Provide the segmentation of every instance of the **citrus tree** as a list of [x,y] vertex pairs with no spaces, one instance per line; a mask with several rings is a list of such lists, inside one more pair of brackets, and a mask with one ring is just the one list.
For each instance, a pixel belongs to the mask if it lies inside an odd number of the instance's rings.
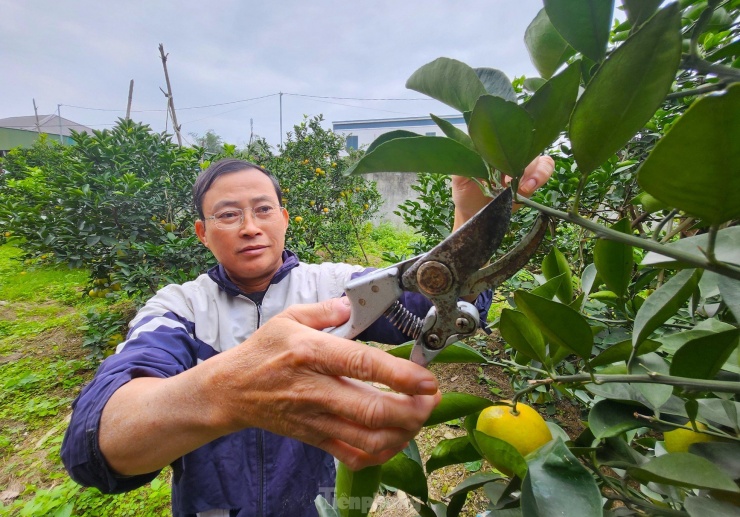
[[[610,515],[737,516],[740,478],[738,323],[740,316],[740,168],[740,46],[738,42],[740,2],[713,0],[662,4],[661,0],[622,0],[626,21],[613,21],[614,3],[601,0],[547,0],[523,37],[540,76],[521,81],[531,94],[519,97],[501,70],[470,67],[454,59],[440,58],[415,71],[406,85],[463,113],[468,131],[461,131],[433,116],[446,137],[419,136],[401,131],[381,136],[348,172],[355,174],[388,171],[469,176],[491,193],[501,190],[503,174],[518,180],[532,159],[547,149],[557,157],[556,182],[532,200],[518,199],[533,214],[540,213],[588,240],[589,252],[579,254],[553,246],[540,262],[537,288],[516,290],[495,324],[508,346],[508,356],[491,361],[468,346],[456,345],[437,357],[444,361],[484,362],[484,368],[504,368],[514,376],[515,396],[491,414],[492,401],[463,393],[446,393],[427,426],[463,417],[467,436],[439,442],[424,465],[414,443],[384,465],[353,473],[340,464],[334,504],[316,499],[321,515],[365,515],[370,508],[360,503],[372,497],[381,482],[409,493],[423,516],[458,516],[470,491],[483,487],[491,516]],[[569,436],[554,423],[537,421],[523,402],[544,397],[567,397],[585,406],[587,429],[578,436]],[[469,477],[439,502],[430,498],[425,475],[441,467],[483,458],[496,469]],[[409,345],[393,352],[408,355]]]

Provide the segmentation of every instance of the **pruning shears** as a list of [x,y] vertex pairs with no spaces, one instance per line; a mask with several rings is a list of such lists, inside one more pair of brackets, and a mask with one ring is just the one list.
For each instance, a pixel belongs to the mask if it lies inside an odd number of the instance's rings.
[[[512,192],[508,187],[456,231],[428,252],[349,281],[344,290],[351,303],[351,316],[348,322],[327,332],[347,338],[356,337],[381,316],[387,317],[393,325],[415,340],[410,359],[414,362],[426,367],[441,351],[451,344],[477,332],[480,318],[476,307],[463,299],[476,296],[487,288],[494,289],[525,265],[537,249],[547,227],[547,218],[541,215],[528,235],[502,258],[492,264],[485,266],[500,245],[509,227],[512,210]],[[412,314],[398,301],[404,291],[418,292],[433,303],[424,319]]]

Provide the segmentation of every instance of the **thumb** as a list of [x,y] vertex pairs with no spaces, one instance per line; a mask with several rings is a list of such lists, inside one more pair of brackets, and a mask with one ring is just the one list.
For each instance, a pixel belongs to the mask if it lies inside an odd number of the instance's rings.
[[284,317],[292,320],[314,329],[322,330],[328,327],[333,327],[338,326],[346,322],[349,318],[351,312],[349,299],[344,297],[327,300],[319,303],[294,305],[290,307],[275,317]]

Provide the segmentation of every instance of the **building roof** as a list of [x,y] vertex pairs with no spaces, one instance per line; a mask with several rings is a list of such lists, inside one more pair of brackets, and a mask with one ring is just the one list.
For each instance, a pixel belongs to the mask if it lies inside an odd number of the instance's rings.
[[[436,123],[430,116],[424,117],[416,117],[394,118],[363,120],[337,121],[332,122],[333,130],[367,129],[386,128],[412,127],[427,126],[436,126]],[[438,117],[456,125],[464,125],[465,121],[463,115],[447,115]]]
[[[78,132],[86,132],[92,134],[92,129],[77,123],[54,114],[48,115],[39,115],[39,126],[42,133],[56,135],[60,135],[60,120],[61,122],[61,132],[62,136],[71,136],[71,130]],[[21,116],[0,119],[0,128],[8,128],[36,132],[37,129],[35,116]]]

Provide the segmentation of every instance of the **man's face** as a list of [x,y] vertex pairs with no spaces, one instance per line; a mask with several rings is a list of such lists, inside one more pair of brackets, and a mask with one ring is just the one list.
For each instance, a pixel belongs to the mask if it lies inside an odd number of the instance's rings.
[[233,228],[217,228],[214,220],[208,218],[227,209],[257,208],[267,203],[279,207],[280,203],[278,199],[272,182],[268,176],[256,169],[247,169],[240,171],[226,174],[215,180],[204,196],[202,205],[205,221],[196,220],[195,227],[196,233],[201,241],[224,267],[231,280],[247,293],[265,290],[273,276],[281,265],[289,216],[285,209],[281,209],[272,217],[266,220],[255,217],[251,210],[245,211],[243,224]]

